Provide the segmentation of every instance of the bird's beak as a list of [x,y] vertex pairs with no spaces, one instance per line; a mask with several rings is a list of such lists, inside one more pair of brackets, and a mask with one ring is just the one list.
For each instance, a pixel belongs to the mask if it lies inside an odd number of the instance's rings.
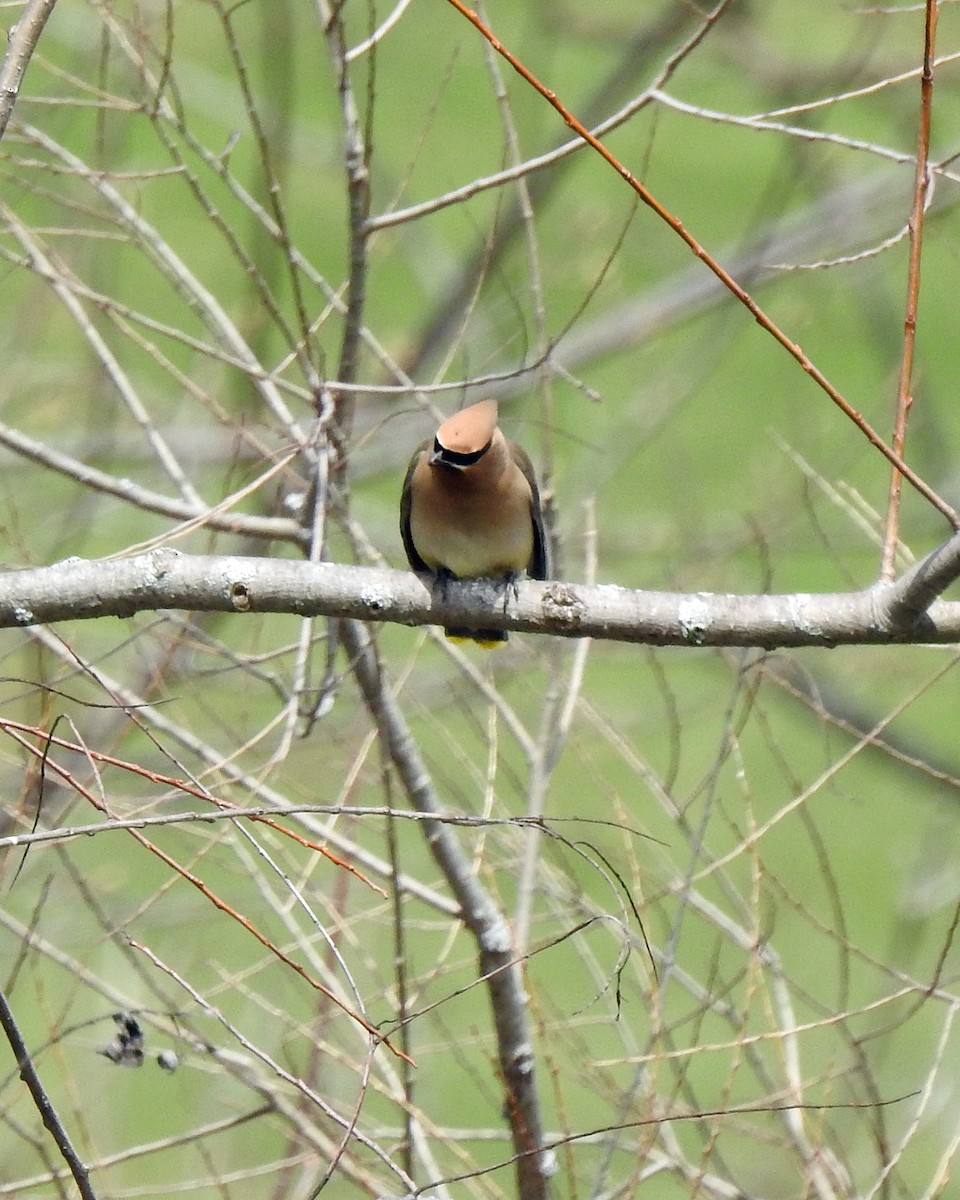
[[428,463],[431,467],[442,466],[451,469],[460,470],[464,469],[462,465],[450,460],[443,449],[432,451]]

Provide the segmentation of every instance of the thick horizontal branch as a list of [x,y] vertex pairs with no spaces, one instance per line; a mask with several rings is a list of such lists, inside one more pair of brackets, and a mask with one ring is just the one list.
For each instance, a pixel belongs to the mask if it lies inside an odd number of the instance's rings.
[[287,613],[304,616],[330,616],[409,625],[442,624],[661,645],[710,646],[829,646],[843,644],[960,643],[960,603],[933,599],[960,571],[960,538],[954,538],[896,583],[878,585],[860,592],[770,595],[634,591],[610,585],[588,586],[564,581],[526,582],[504,589],[486,580],[451,584],[444,593],[427,580],[408,572],[273,558],[190,556],[166,548],[126,559],[94,560],[69,559],[49,566],[0,574],[0,628],[166,610]]

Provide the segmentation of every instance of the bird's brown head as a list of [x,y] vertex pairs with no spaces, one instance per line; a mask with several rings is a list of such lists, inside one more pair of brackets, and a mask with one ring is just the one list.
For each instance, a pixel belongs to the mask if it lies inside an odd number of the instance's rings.
[[496,433],[498,412],[496,400],[482,400],[454,414],[441,424],[435,436],[434,447],[429,461],[431,465],[440,465],[457,469],[465,469],[476,464],[488,450]]

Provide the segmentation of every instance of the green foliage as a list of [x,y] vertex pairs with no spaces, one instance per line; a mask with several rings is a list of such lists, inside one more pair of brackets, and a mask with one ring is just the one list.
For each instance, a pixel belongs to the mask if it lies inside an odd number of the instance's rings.
[[[955,651],[912,647],[777,654],[593,646],[579,680],[577,648],[519,636],[494,657],[464,659],[420,631],[381,627],[377,646],[435,788],[476,876],[519,934],[524,903],[533,907],[524,968],[544,1125],[557,1144],[556,1196],[944,1197],[956,1162],[954,1056],[957,799]],[[4,837],[107,820],[218,814],[216,806],[336,809],[282,820],[308,847],[263,824],[222,819],[110,831],[17,847],[1,841],[0,979],[45,1083],[102,1196],[308,1197],[332,1168],[329,1195],[402,1195],[404,1170],[438,1195],[509,1196],[516,1185],[489,1002],[469,933],[383,744],[358,699],[335,629],[281,617],[163,614],[3,633]],[[531,450],[553,499],[566,576],[634,587],[692,591],[826,591],[867,587],[877,575],[890,465],[619,176],[583,145],[535,170],[513,170],[575,139],[556,114],[449,5],[347,2],[339,12],[347,48],[380,34],[346,69],[370,172],[363,337],[344,478],[326,513],[331,557],[402,565],[395,506],[410,451],[464,396],[499,395],[504,428]],[[297,438],[315,437],[314,374],[337,392],[352,267],[337,41],[305,0],[190,3],[60,0],[40,43],[1,148],[1,424],[46,448],[32,456],[3,441],[1,555],[8,568],[128,552],[155,539],[189,552],[292,556],[295,546],[209,526],[206,509],[236,494],[233,513],[289,517],[312,475]],[[922,12],[845,8],[829,2],[730,4],[696,46],[697,8],[683,3],[555,5],[528,0],[483,12],[498,36],[591,129],[632,101],[637,111],[604,136],[610,146],[889,440],[902,347],[910,212],[922,49]],[[955,501],[957,228],[955,152],[958,5],[942,5],[931,158],[939,166],[928,220],[907,460],[935,489]],[[0,1073],[0,1195],[59,1196],[53,1152],[11,1065]],[[118,1009],[137,1012],[151,1051],[176,1046],[180,1071],[124,1070],[100,1055]],[[908,494],[899,530],[901,566],[947,536],[941,516]],[[117,494],[123,481],[183,506],[180,518]],[[11,721],[72,743],[31,755]],[[417,1063],[408,1069],[354,1019],[359,1013]],[[386,896],[318,853],[316,842],[357,866]],[[95,484],[56,455],[97,469],[118,487]]]

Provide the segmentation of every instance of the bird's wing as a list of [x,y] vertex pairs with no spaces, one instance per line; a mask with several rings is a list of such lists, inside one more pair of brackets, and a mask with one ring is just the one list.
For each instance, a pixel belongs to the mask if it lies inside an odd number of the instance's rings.
[[411,528],[412,476],[422,453],[426,451],[432,443],[428,440],[421,444],[412,456],[406,472],[402,488],[400,510],[400,531],[408,563],[416,573],[429,573],[429,568],[417,551],[413,541]]
[[530,578],[544,580],[549,579],[549,551],[544,527],[541,498],[533,465],[527,453],[516,443],[510,442],[510,452],[513,460],[526,478],[531,490],[531,517],[533,526],[534,542],[533,551],[526,571]]

